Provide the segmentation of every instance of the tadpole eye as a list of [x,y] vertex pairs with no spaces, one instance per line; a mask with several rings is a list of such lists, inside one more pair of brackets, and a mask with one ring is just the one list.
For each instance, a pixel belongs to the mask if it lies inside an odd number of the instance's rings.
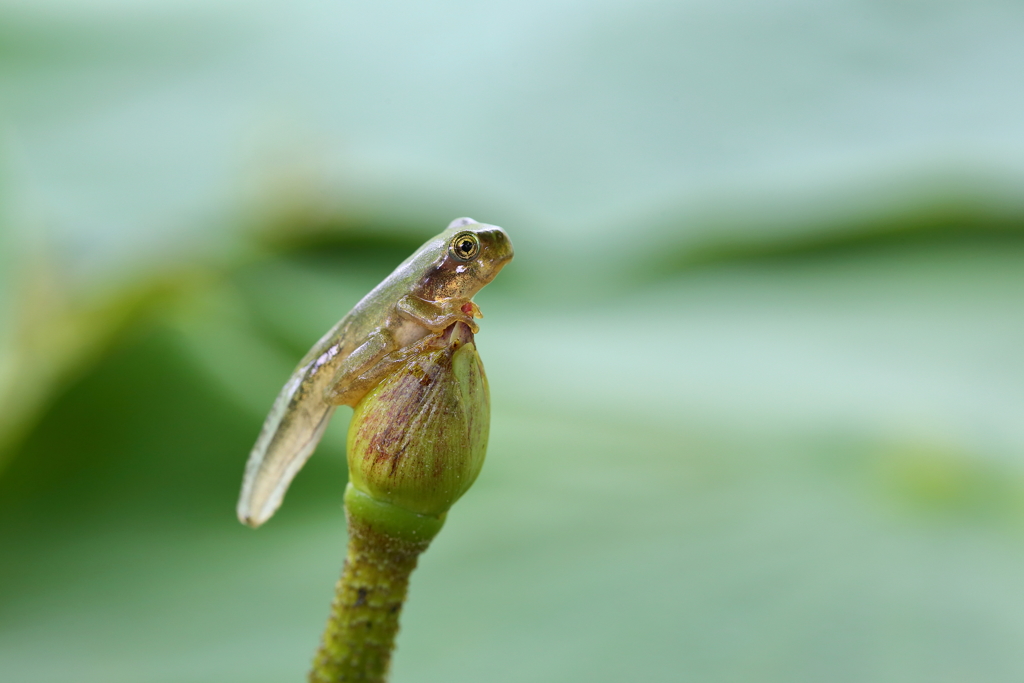
[[450,244],[450,251],[455,258],[462,261],[469,261],[476,257],[480,250],[480,244],[478,236],[471,232],[462,232],[455,236]]

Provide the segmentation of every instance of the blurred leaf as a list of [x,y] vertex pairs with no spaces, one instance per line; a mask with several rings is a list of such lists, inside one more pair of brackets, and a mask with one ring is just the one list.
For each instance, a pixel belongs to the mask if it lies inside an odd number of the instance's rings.
[[[1007,682],[1022,674],[1013,634],[1024,631],[1017,585],[1024,485],[1017,458],[1024,435],[998,412],[1020,409],[1020,321],[1003,315],[1022,289],[1019,252],[979,247],[851,254],[841,260],[719,268],[572,312],[503,296],[492,301],[478,341],[494,392],[494,433],[481,480],[458,505],[415,576],[395,664],[395,680],[623,680],[629,677],[815,681],[822,679],[932,681],[951,671]],[[257,533],[237,525],[232,512],[243,460],[287,365],[268,361],[347,307],[369,274],[291,256],[243,263],[218,285],[196,290],[199,302],[184,297],[166,325],[138,329],[53,404],[0,484],[0,543],[20,550],[0,576],[0,659],[6,676],[29,683],[73,676],[82,681],[272,681],[302,677],[319,634],[343,552],[341,424],[297,480],[279,516]],[[947,435],[943,449],[919,450],[923,435]],[[57,630],[63,632],[60,657],[44,657]],[[276,327],[285,343],[259,330]]]
[[23,280],[9,283],[14,295],[11,299],[11,329],[8,346],[3,352],[9,370],[0,381],[0,469],[4,464],[4,454],[16,446],[19,439],[33,424],[39,413],[62,387],[102,357],[120,336],[188,289],[209,276],[200,271],[157,277],[100,298],[83,297],[73,292],[49,262],[38,262],[34,264],[19,264],[14,275],[23,275]]
[[[824,258],[848,255],[853,252],[874,252],[884,249],[909,249],[946,244],[967,246],[994,244],[1017,249],[1024,241],[1024,204],[1020,204],[1018,191],[999,193],[971,192],[966,184],[958,184],[942,192],[935,188],[914,192],[907,188],[888,205],[873,201],[862,201],[859,206],[849,197],[836,200],[833,207],[804,208],[796,213],[793,206],[763,207],[760,216],[744,215],[728,218],[728,209],[685,231],[674,231],[671,223],[662,227],[663,244],[648,262],[634,267],[636,274],[650,278],[717,264]],[[638,244],[629,249],[640,262],[640,249]]]

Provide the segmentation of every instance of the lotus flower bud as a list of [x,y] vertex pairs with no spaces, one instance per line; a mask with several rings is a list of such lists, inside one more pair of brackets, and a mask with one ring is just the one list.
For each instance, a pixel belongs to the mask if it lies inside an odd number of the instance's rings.
[[434,536],[451,505],[466,492],[479,474],[485,455],[489,430],[489,393],[486,377],[469,327],[460,322],[452,325],[443,334],[412,348],[395,370],[366,395],[355,408],[348,435],[349,488],[345,497],[350,516],[357,507],[360,515],[375,518],[387,527],[424,527],[416,536]]

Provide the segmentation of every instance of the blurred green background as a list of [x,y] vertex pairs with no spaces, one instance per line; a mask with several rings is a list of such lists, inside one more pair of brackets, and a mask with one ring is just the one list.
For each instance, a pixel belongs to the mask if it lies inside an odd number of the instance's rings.
[[302,681],[319,638],[344,552],[344,412],[274,518],[255,533],[233,517],[244,462],[272,399],[302,352],[417,245],[463,214],[507,228],[517,259],[477,299],[486,315],[478,343],[490,376],[494,415],[487,465],[415,572],[392,673],[395,683],[471,681],[971,682],[1024,680],[1024,97],[1024,4],[1007,1],[450,2],[7,0],[0,2],[0,680],[13,683]]

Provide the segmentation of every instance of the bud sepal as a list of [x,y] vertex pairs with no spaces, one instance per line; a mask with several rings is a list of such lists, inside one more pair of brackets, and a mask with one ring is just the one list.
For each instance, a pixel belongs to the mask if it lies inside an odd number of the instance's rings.
[[384,501],[378,500],[359,490],[349,483],[346,488],[344,498],[346,513],[350,520],[354,518],[381,535],[396,538],[408,542],[429,542],[442,528],[446,514],[435,516],[418,514]]

